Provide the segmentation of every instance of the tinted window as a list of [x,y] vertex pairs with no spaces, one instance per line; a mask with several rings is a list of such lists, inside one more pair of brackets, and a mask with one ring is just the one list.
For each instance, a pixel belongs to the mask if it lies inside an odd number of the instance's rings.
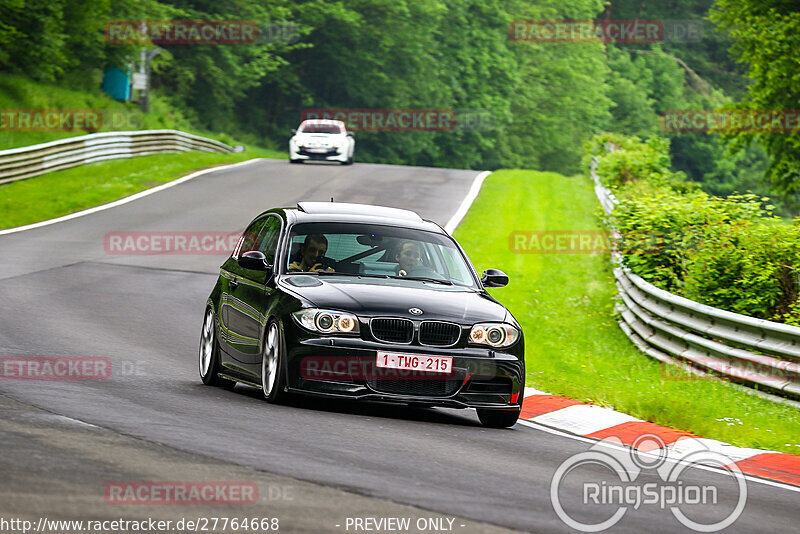
[[257,239],[267,220],[266,218],[261,218],[251,223],[242,236],[236,249],[234,256],[238,258],[242,253],[253,250],[256,250],[255,244]]
[[431,278],[471,287],[476,285],[469,265],[451,238],[441,234],[417,230],[386,226],[340,223],[307,223],[293,226],[289,241],[289,252],[282,260],[287,272],[313,272],[321,270],[332,270],[340,273],[386,276],[393,278]]
[[275,215],[267,218],[254,245],[254,250],[258,250],[265,254],[268,263],[272,264],[274,263],[277,246],[279,240],[281,227],[281,219]]
[[342,133],[342,129],[339,125],[331,124],[314,124],[306,123],[301,127],[300,131],[303,133],[317,133],[334,134],[338,134]]

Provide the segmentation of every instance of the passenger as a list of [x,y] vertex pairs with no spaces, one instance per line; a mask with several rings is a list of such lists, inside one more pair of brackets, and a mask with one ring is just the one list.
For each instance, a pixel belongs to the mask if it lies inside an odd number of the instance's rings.
[[395,257],[395,261],[399,263],[398,274],[400,276],[407,276],[412,271],[416,269],[420,266],[421,254],[421,250],[419,244],[413,241],[406,240],[399,243]]
[[299,250],[299,257],[287,267],[289,272],[312,272],[325,271],[334,272],[332,268],[324,268],[319,259],[325,256],[328,246],[328,240],[323,234],[308,234],[305,239]]

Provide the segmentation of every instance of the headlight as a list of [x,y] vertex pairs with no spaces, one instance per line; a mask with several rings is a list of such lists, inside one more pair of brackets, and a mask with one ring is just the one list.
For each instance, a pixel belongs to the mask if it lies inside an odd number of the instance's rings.
[[354,334],[359,332],[359,327],[357,317],[352,314],[343,312],[313,308],[306,308],[293,313],[292,316],[297,323],[308,330],[319,333],[333,333]]
[[518,329],[511,325],[503,323],[481,323],[473,326],[470,332],[469,341],[474,344],[489,345],[493,347],[502,348],[508,347],[512,345],[518,340],[520,333]]

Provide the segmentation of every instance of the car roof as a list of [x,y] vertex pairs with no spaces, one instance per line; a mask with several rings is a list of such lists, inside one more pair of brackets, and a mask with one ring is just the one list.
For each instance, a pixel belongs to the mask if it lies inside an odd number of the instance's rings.
[[293,224],[305,222],[345,222],[387,225],[424,230],[439,233],[445,233],[438,224],[424,219],[414,212],[409,210],[382,206],[364,204],[333,202],[322,202],[304,201],[298,202],[296,208],[285,208],[285,212]]

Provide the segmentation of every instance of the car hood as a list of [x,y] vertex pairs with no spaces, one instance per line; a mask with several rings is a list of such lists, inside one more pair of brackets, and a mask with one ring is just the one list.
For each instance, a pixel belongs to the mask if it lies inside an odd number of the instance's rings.
[[[464,288],[412,281],[394,280],[382,280],[378,283],[368,279],[324,279],[313,276],[282,276],[279,285],[315,307],[349,311],[364,317],[387,316],[445,320],[465,324],[488,321],[513,321],[505,308],[486,293]],[[409,312],[412,307],[424,311],[420,316]]]

